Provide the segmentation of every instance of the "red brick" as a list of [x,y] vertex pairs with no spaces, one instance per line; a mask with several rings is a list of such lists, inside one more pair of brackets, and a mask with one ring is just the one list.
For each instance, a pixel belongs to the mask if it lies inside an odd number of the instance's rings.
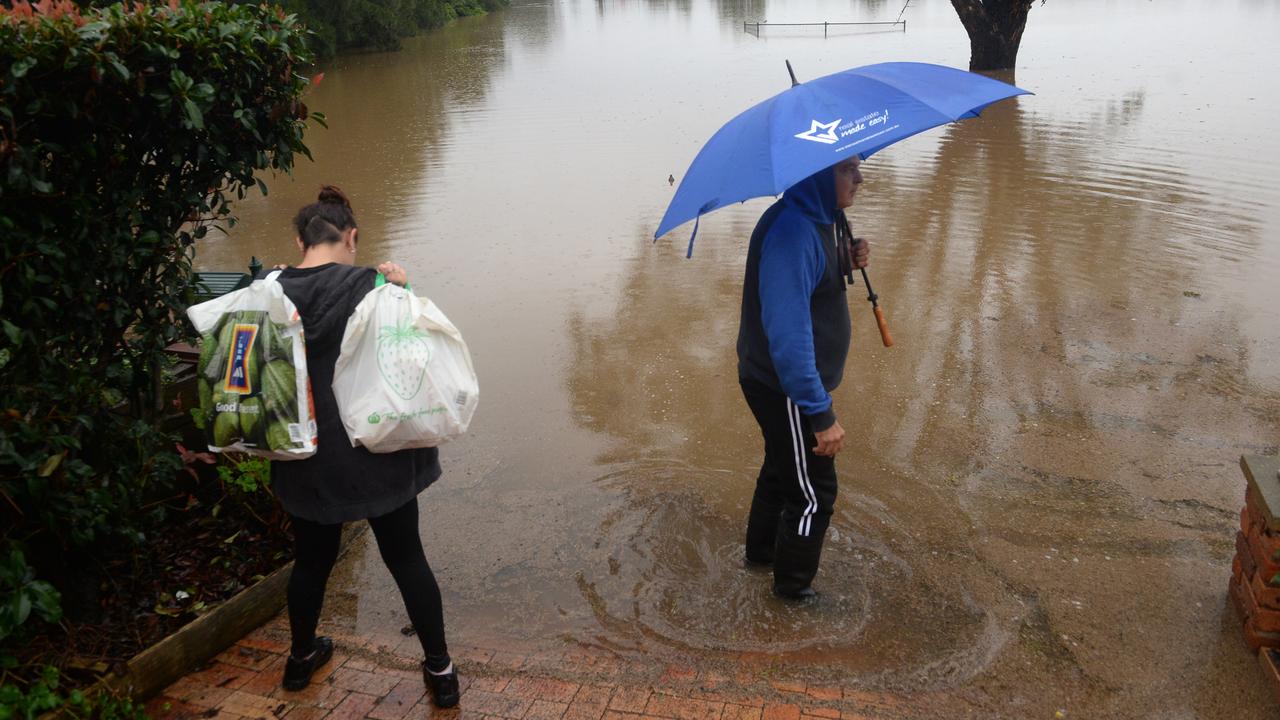
[[487,664],[496,669],[513,671],[518,670],[524,667],[526,663],[526,657],[519,654],[499,651],[494,653]]
[[801,713],[800,706],[792,704],[767,704],[763,709],[762,720],[799,720]]
[[547,678],[518,677],[512,680],[508,687],[502,692],[532,699],[538,699],[556,702],[567,703],[573,700],[579,689],[578,684]]
[[232,690],[238,689],[250,680],[252,672],[246,668],[221,662],[215,660],[196,672],[190,674],[186,677],[195,682],[202,683],[214,687],[226,688]]
[[356,670],[367,672],[377,672],[381,667],[377,662],[368,657],[357,655],[349,656],[346,661],[342,663],[341,667]]
[[367,716],[378,720],[400,720],[408,715],[409,711],[425,696],[426,690],[423,680],[419,677],[415,679],[403,679],[384,697],[380,699],[375,707]]
[[396,685],[399,679],[385,674],[342,667],[333,673],[333,685],[345,689],[378,697],[385,695]]
[[332,708],[320,708],[312,706],[296,706],[291,709],[285,717],[288,720],[322,720],[331,712]]
[[456,649],[451,653],[455,660],[459,660],[474,664],[485,665],[493,658],[494,654],[492,651],[484,650],[477,648],[464,647],[466,648]]
[[1280,534],[1271,532],[1263,526],[1255,525],[1250,528],[1249,535],[1251,542],[1255,543],[1257,549],[1262,553],[1259,559],[1274,563],[1280,561]]
[[188,704],[208,709],[216,707],[234,691],[228,688],[212,686],[188,676],[177,681],[166,690],[165,694]]
[[282,717],[290,708],[292,704],[277,699],[236,690],[219,705],[219,710],[225,711],[244,718],[257,718],[264,719]]
[[291,650],[290,642],[275,639],[260,631],[251,634],[241,639],[237,644],[279,655],[287,655]]
[[514,696],[474,689],[463,696],[462,704],[467,711],[474,712],[506,718],[522,718],[532,705],[531,700]]
[[1280,610],[1280,587],[1275,587],[1265,583],[1262,572],[1258,572],[1253,575],[1251,584],[1253,592],[1253,597],[1258,606],[1274,610]]
[[807,688],[807,684],[789,681],[772,680],[768,683],[777,690],[781,692],[801,694],[806,694]]
[[619,688],[614,692],[607,709],[623,712],[644,713],[651,694],[648,689],[638,688]]
[[839,720],[841,713],[838,709],[816,706],[811,706],[803,708],[803,717],[814,718],[823,718]]
[[627,669],[627,665],[623,662],[615,658],[595,658],[588,665],[589,670],[593,675],[616,677],[623,675]]
[[659,682],[664,684],[675,683],[690,682],[694,680],[698,677],[698,672],[692,667],[671,665],[666,668],[664,673]]
[[1266,683],[1270,688],[1274,697],[1280,703],[1280,653],[1273,649],[1268,648],[1260,651],[1258,655],[1259,662],[1262,668]]
[[843,696],[842,690],[837,687],[829,687],[810,685],[806,691],[809,696],[818,700],[841,700]]
[[566,703],[543,700],[534,700],[528,711],[524,716],[524,720],[561,720],[568,708],[568,704]]
[[259,649],[243,645],[234,645],[216,657],[217,660],[230,665],[259,671],[277,659],[278,655]]
[[1257,570],[1256,562],[1246,536],[1244,532],[1237,532],[1236,537],[1236,553],[1235,560],[1239,563],[1241,570],[1247,577],[1251,577]]
[[158,696],[145,705],[148,716],[154,720],[192,720],[202,717],[207,709],[185,703],[175,698],[167,696]]
[[657,716],[676,718],[680,720],[718,720],[723,708],[723,703],[706,701],[669,695],[660,693],[656,693],[651,696],[646,708],[646,713]]
[[356,692],[352,692],[327,716],[327,720],[362,720],[373,709],[376,699],[372,696]]
[[849,688],[845,688],[843,692],[844,700],[866,706],[880,708],[892,708],[900,703],[895,697],[883,693],[860,690]]
[[449,718],[453,720],[458,717],[460,710],[442,710],[435,708],[430,699],[425,698],[412,707],[404,720],[433,720],[437,718]]
[[1280,563],[1273,556],[1269,555],[1262,539],[1263,535],[1255,525],[1245,536],[1245,545],[1248,549],[1247,555],[1257,572],[1264,573],[1266,580],[1280,572]]
[[504,676],[499,676],[495,677],[477,677],[472,679],[470,688],[473,690],[497,693],[503,692],[511,682],[511,678]]
[[311,683],[315,683],[327,680],[339,669],[345,666],[352,657],[346,654],[335,652],[330,661],[316,670],[311,679]]
[[1251,619],[1256,630],[1265,633],[1280,633],[1280,611],[1260,607],[1255,596],[1253,586],[1248,583],[1241,583],[1238,588],[1239,598],[1245,616]]
[[287,700],[296,704],[332,709],[345,699],[349,691],[326,682],[313,682],[304,689],[297,691],[286,690],[282,685],[278,686],[271,692],[271,696]]
[[613,692],[613,688],[604,686],[592,685],[587,685],[581,687],[573,698],[565,715],[565,720],[600,720],[607,708],[609,700]]
[[1259,631],[1255,626],[1252,619],[1247,618],[1243,624],[1245,641],[1252,652],[1257,653],[1261,647],[1280,647],[1280,633],[1267,633]]
[[726,703],[722,715],[722,720],[761,720],[762,716],[762,707],[754,707],[730,703]]
[[238,689],[257,695],[273,695],[280,686],[282,680],[285,658],[275,655],[274,661],[261,669],[252,673],[248,681]]

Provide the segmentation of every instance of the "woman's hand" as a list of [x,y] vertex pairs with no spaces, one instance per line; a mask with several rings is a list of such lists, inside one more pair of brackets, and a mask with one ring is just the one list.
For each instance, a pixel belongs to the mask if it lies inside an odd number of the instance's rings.
[[407,275],[402,267],[394,263],[389,262],[384,262],[377,266],[377,271],[383,275],[388,282],[404,287],[407,283]]

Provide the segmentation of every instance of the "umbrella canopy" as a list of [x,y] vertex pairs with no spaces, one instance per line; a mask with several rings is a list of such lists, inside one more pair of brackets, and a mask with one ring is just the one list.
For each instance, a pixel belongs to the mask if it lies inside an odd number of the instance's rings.
[[775,196],[817,171],[855,154],[864,159],[881,149],[907,137],[948,122],[977,116],[989,103],[1029,92],[981,75],[939,65],[906,62],[877,64],[851,69],[797,85],[749,109],[726,123],[701,149],[682,180],[656,232],[655,239],[683,223],[724,206],[760,196]]

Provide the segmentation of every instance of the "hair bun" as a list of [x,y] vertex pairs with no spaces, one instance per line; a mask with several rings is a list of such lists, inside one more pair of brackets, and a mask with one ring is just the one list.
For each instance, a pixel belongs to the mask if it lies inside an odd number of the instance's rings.
[[345,194],[338,187],[331,185],[322,186],[318,199],[319,203],[336,204],[351,209],[351,205],[349,200]]

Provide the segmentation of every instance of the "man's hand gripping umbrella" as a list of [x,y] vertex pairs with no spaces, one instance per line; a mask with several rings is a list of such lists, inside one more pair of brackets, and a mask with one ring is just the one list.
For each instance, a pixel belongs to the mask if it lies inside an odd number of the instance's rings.
[[894,342],[889,330],[883,310],[878,304],[878,296],[873,290],[866,271],[866,245],[862,238],[853,237],[847,217],[842,210],[837,217],[837,233],[842,236],[842,246],[847,249],[848,264],[844,270],[846,281],[851,286],[855,284],[853,269],[859,269],[868,293],[867,300],[872,303],[873,311],[884,347],[892,347]]

